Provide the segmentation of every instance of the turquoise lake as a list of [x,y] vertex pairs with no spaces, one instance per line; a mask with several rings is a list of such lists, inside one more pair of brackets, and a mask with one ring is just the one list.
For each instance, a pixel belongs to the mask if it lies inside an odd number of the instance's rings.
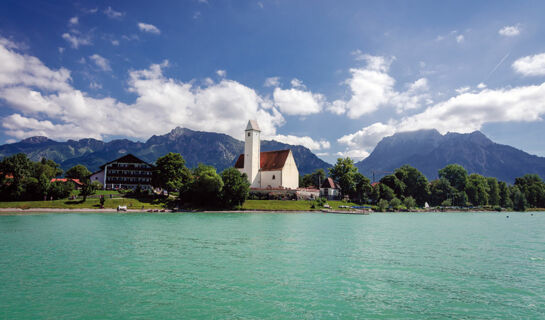
[[13,216],[0,216],[0,319],[337,319],[366,318],[443,319],[545,319],[545,213],[476,213],[376,214],[357,216],[312,213],[284,214],[265,213],[123,214],[72,213]]

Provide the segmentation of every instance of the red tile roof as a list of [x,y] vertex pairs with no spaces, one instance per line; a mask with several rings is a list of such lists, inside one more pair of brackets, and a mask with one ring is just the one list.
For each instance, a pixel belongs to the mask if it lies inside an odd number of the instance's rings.
[[[284,166],[288,156],[291,150],[281,150],[277,151],[260,152],[260,165],[261,171],[272,171],[281,170]],[[244,154],[240,154],[235,164],[235,168],[239,168],[240,169],[244,168]]]
[[328,188],[335,189],[339,189],[338,183],[337,185],[332,178],[328,177],[323,183],[321,187],[322,188]]
[[84,184],[80,182],[79,179],[62,178],[54,178],[49,182],[65,182],[72,181],[77,184],[79,185],[83,185]]
[[372,185],[370,186],[374,187],[379,184],[381,183],[379,182],[374,182],[370,184]]

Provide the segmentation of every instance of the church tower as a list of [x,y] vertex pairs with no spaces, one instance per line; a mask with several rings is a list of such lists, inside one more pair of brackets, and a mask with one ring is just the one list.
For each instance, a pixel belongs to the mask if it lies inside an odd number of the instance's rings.
[[259,172],[260,168],[260,129],[258,125],[256,120],[249,120],[247,127],[245,130],[245,138],[244,161],[244,168],[243,172],[247,174],[251,187],[255,188],[259,188],[261,184]]

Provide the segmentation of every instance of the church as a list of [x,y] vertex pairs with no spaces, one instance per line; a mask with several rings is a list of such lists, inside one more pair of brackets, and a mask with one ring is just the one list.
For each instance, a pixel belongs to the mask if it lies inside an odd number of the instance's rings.
[[256,120],[250,120],[245,130],[245,146],[244,153],[239,156],[236,162],[235,167],[242,173],[246,173],[252,188],[260,189],[269,188],[274,188],[297,189],[299,186],[299,173],[291,150],[283,150],[263,152],[260,151],[260,129]]

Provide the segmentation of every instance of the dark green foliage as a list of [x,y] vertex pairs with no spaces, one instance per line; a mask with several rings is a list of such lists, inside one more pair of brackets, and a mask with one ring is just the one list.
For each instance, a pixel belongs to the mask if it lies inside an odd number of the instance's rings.
[[545,184],[539,176],[535,174],[527,174],[522,177],[516,178],[514,185],[518,187],[523,194],[527,202],[528,206],[537,208],[538,207],[545,208]]
[[171,152],[157,159],[156,164],[152,173],[152,185],[163,189],[169,192],[178,191],[180,192],[180,196],[186,192],[187,192],[192,182],[191,179],[192,178],[191,173],[185,165],[185,160],[180,154]]
[[92,182],[91,183],[89,179],[85,179],[87,180],[84,180],[83,185],[80,191],[80,194],[83,198],[82,202],[85,202],[88,196],[96,193],[96,191],[102,188],[102,185],[98,182]]
[[458,191],[454,193],[451,200],[452,205],[457,206],[467,206],[468,201],[468,197],[465,191]]
[[304,175],[301,180],[300,182],[300,186],[303,187],[307,187],[314,186],[318,188],[320,188],[321,184],[325,181],[326,177],[326,175],[324,169],[318,169],[312,173]]
[[245,173],[241,173],[235,168],[232,167],[225,170],[221,173],[221,178],[223,182],[223,188],[221,194],[221,202],[224,208],[233,208],[237,206],[241,206],[248,197],[250,184],[248,181],[247,175]]
[[380,199],[377,204],[378,209],[380,212],[384,212],[389,207],[389,203],[388,201],[384,199]]
[[47,198],[55,200],[60,199],[64,199],[69,197],[74,188],[74,184],[71,182],[67,182],[58,181],[51,183],[48,191]]
[[101,207],[104,207],[105,199],[104,195],[103,194],[100,198],[99,202],[100,202]]
[[392,175],[387,175],[382,178],[381,177],[380,183],[392,189],[396,197],[401,197],[404,195],[406,187],[405,183],[398,179],[395,175],[391,174]]
[[347,157],[348,158],[338,158],[336,163],[333,167],[329,169],[329,173],[330,177],[338,183],[340,187],[342,195],[350,195],[355,193],[356,185],[356,175],[358,171],[354,164],[353,160]]
[[375,184],[373,196],[375,202],[383,199],[387,201],[388,201],[392,200],[395,196],[395,194],[393,190],[389,187],[388,186],[381,183],[380,183],[376,185]]
[[465,186],[467,185],[468,179],[468,174],[465,168],[460,165],[456,164],[450,164],[438,171],[439,178],[444,178],[448,180],[451,186],[455,188],[456,190],[461,191],[465,190]]
[[355,187],[355,192],[349,197],[359,203],[367,203],[372,196],[373,192],[373,188],[372,188],[370,183],[370,179],[359,173],[356,173],[354,177],[355,182],[356,186]]
[[504,208],[511,208],[513,207],[513,203],[511,197],[510,189],[506,182],[500,181],[499,184],[500,206]]
[[79,164],[71,168],[66,171],[65,176],[67,178],[75,179],[79,179],[82,182],[90,177],[91,173],[84,165]]
[[211,207],[219,205],[221,192],[224,184],[221,177],[216,172],[216,168],[202,164],[199,164],[192,172],[194,178],[189,191],[188,190],[189,199],[185,199],[184,202],[190,202],[197,205]]
[[402,203],[400,199],[396,198],[394,198],[389,202],[389,206],[393,209],[396,210],[400,207]]
[[488,187],[488,204],[493,206],[497,206],[500,205],[500,191],[498,181],[495,177],[489,177],[485,179],[487,179]]
[[518,186],[512,186],[510,191],[513,204],[513,209],[517,211],[524,211],[528,208],[528,203],[526,198],[524,194],[519,188]]
[[410,196],[413,197],[416,201],[418,205],[423,206],[425,202],[429,199],[430,194],[429,183],[425,175],[415,168],[408,165],[405,165],[395,170],[394,175],[405,185],[405,189],[401,195],[397,195],[401,198]]
[[465,190],[469,200],[474,206],[480,206],[488,204],[488,195],[489,189],[487,180],[485,177],[478,174],[469,175]]
[[454,194],[458,191],[450,185],[449,181],[445,178],[441,178],[431,182],[430,202],[428,202],[433,206],[443,205],[443,201],[450,200],[452,206],[452,198]]
[[416,207],[416,202],[414,198],[410,196],[408,197],[406,197],[403,201],[403,203],[407,209],[411,209]]

